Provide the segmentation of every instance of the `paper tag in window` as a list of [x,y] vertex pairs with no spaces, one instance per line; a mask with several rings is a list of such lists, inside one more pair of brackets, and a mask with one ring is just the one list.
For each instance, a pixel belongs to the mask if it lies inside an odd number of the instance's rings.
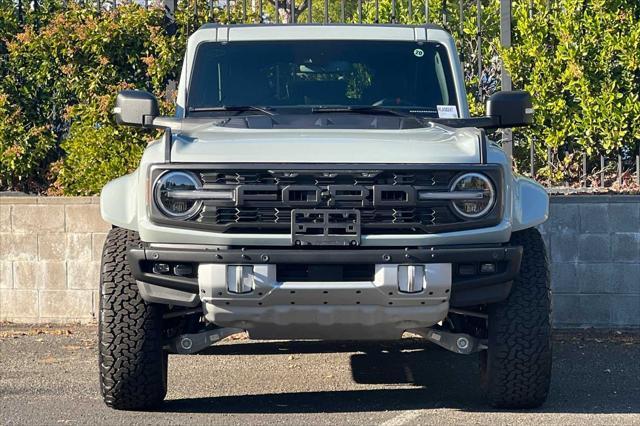
[[458,114],[457,107],[454,105],[437,105],[437,110],[439,119],[440,118],[458,118]]

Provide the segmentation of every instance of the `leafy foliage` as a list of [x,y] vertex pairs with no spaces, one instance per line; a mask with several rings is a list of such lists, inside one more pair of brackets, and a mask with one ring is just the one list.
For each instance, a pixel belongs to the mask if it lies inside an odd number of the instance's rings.
[[32,187],[38,185],[32,181],[37,178],[33,172],[38,169],[43,160],[55,146],[55,137],[48,126],[44,125],[38,126],[29,123],[21,109],[17,108],[9,102],[7,95],[0,93],[0,148],[2,152],[0,159],[0,185],[4,187]]
[[[32,191],[42,190],[52,185],[48,192],[71,194],[97,193],[105,182],[134,169],[148,137],[143,132],[116,128],[109,114],[117,91],[124,88],[138,88],[152,91],[162,99],[168,79],[176,78],[185,40],[164,32],[164,11],[157,8],[146,9],[134,4],[125,4],[114,10],[97,12],[94,8],[73,6],[66,10],[53,11],[48,21],[39,20],[39,26],[29,22],[22,31],[7,39],[7,55],[3,67],[4,78],[0,84],[0,145],[2,155],[0,183],[3,187]],[[168,111],[169,102],[163,108]]]
[[87,104],[79,104],[69,110],[69,114],[76,118],[72,119],[68,137],[62,141],[61,146],[66,154],[59,167],[58,176],[53,188],[58,192],[66,194],[98,194],[108,181],[129,172],[137,166],[146,145],[146,135],[129,127],[114,125],[104,104],[111,105],[112,101],[112,94],[106,94]]
[[552,154],[551,165],[540,169],[540,175],[552,183],[567,179],[574,171],[576,160],[570,153],[575,151],[587,153],[590,161],[589,170],[599,166],[598,155],[616,153],[630,159],[637,153],[640,146],[640,5],[636,0],[558,0],[553,1],[518,1],[514,8],[514,46],[501,53],[504,61],[513,78],[514,86],[531,92],[536,105],[535,126],[520,132],[518,157],[528,159],[526,153],[532,143],[540,163],[544,164],[549,147]]

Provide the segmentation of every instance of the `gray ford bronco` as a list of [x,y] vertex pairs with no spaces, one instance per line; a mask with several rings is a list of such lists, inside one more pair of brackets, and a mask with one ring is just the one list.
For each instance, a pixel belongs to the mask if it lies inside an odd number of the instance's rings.
[[536,182],[513,174],[510,160],[496,143],[488,140],[484,130],[529,125],[533,114],[530,96],[524,92],[499,92],[489,98],[486,117],[470,117],[460,62],[451,36],[437,26],[364,25],[206,25],[190,36],[179,82],[175,117],[159,116],[156,98],[143,91],[120,92],[113,112],[117,123],[164,130],[164,136],[147,147],[137,170],[106,184],[101,195],[101,216],[113,225],[104,247],[101,272],[99,348],[100,384],[106,405],[120,409],[148,409],[162,402],[167,390],[168,355],[197,353],[231,334],[246,331],[252,339],[400,339],[406,331],[459,354],[479,354],[483,391],[492,406],[518,408],[539,406],[547,397],[551,370],[550,285],[545,246],[535,226],[547,220],[549,196]]

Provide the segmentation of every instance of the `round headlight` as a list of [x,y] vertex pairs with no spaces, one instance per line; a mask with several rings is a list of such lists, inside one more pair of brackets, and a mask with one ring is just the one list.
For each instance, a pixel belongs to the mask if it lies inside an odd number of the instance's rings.
[[469,198],[465,198],[458,200],[452,202],[454,208],[458,214],[464,217],[473,219],[481,217],[490,211],[495,202],[495,190],[489,178],[479,173],[467,173],[457,178],[451,186],[450,191],[455,192],[469,192]]
[[179,171],[170,171],[161,175],[157,180],[154,187],[154,197],[156,205],[163,214],[174,219],[188,219],[194,216],[200,209],[202,202],[195,199],[189,198],[188,193],[182,191],[190,191],[200,189],[201,185],[198,179],[191,173]]

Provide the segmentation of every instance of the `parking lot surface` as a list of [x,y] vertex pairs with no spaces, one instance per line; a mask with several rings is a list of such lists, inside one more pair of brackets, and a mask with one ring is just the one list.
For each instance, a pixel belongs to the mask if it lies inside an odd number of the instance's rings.
[[378,424],[389,425],[422,424],[640,424],[640,341],[637,334],[623,332],[593,335],[561,335],[555,337],[553,382],[549,401],[542,408],[531,411],[503,411],[484,406],[479,390],[477,356],[455,355],[416,339],[405,339],[399,342],[257,342],[246,340],[227,340],[197,356],[170,356],[168,401],[154,413],[112,411],[103,405],[98,388],[96,327],[64,327],[32,328],[4,325],[0,327],[0,418],[3,424]]

